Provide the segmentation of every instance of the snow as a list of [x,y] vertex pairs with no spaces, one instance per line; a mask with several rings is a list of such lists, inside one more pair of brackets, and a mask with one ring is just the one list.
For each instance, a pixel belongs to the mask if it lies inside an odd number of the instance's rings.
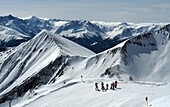
[[[170,85],[167,83],[142,82],[140,81],[136,82],[118,81],[118,88],[114,90],[110,90],[110,89],[105,92],[101,91],[95,91],[94,83],[97,82],[99,86],[99,90],[101,88],[100,85],[102,80],[104,83],[104,87],[107,83],[109,84],[116,80],[111,79],[93,78],[83,78],[85,82],[83,82],[79,79],[69,81],[65,84],[62,83],[57,85],[50,85],[42,86],[37,89],[36,89],[31,92],[30,91],[22,97],[14,100],[12,102],[12,106],[15,107],[34,107],[38,106],[43,107],[57,107],[55,106],[64,107],[81,107],[79,106],[88,107],[101,107],[105,106],[110,107],[123,107],[127,106],[134,107],[139,106],[137,107],[142,107],[146,106],[146,103],[145,98],[148,97],[148,101],[150,106],[152,107],[169,106],[170,102],[169,97],[170,99],[169,93],[170,95]],[[1,104],[0,106],[3,107],[9,106],[7,101],[5,104]]]
[[58,27],[63,25],[69,22],[67,21],[57,21],[59,22],[54,22],[55,27]]
[[126,22],[128,23],[124,22],[110,22],[96,21],[92,21],[90,22],[94,23],[106,26],[110,27],[115,26],[122,24],[126,25],[124,24],[131,25],[135,25],[140,27],[143,26],[156,25],[162,25],[163,26],[168,24],[170,23],[134,23]]
[[[147,54],[140,54],[139,56],[135,56],[133,57],[134,61],[133,59],[133,64],[129,65],[131,66],[131,71],[135,71],[131,73],[134,74],[136,73],[134,72],[136,72],[140,73],[141,77],[140,75],[141,79],[143,77],[142,81],[143,80],[152,81],[161,81],[159,80],[166,81],[170,79],[168,79],[169,77],[169,68],[170,67],[166,66],[170,64],[170,61],[168,60],[170,57],[170,55],[168,54],[170,51],[169,49],[168,49],[170,45],[168,41],[168,44],[164,47],[160,48],[159,51],[153,51],[151,54],[153,55]],[[146,62],[147,60],[147,64]]]

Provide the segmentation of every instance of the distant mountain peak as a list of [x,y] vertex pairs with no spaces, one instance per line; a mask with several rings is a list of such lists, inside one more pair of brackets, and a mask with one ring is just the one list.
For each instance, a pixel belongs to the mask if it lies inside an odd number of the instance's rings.
[[39,20],[52,20],[48,18],[44,18],[35,16],[30,16],[28,17],[20,17],[21,19],[26,20],[38,21]]
[[12,19],[16,18],[12,15],[10,13],[7,17],[11,19]]
[[12,15],[10,14],[7,16],[1,16],[0,18],[3,18],[7,20],[12,20],[16,18]]
[[34,20],[38,20],[39,18],[35,16],[31,16],[30,19]]
[[130,25],[126,22],[122,22],[118,25],[122,25],[127,26]]

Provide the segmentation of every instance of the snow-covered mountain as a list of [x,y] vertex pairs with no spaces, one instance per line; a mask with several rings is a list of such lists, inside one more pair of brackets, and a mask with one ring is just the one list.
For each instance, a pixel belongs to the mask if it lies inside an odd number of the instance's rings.
[[0,51],[6,50],[6,47],[10,47],[19,45],[21,43],[30,39],[30,37],[22,34],[18,32],[17,31],[4,26],[0,25]]
[[109,22],[95,21],[91,21],[91,23],[93,23],[99,26],[108,36],[108,38],[112,39],[113,38],[117,38],[121,39],[126,38],[133,36],[141,35],[146,33],[153,32],[160,29],[161,28],[167,24],[169,23],[134,23],[118,22]]
[[76,21],[71,21],[68,23],[67,23],[56,29],[55,33],[58,34],[79,44],[97,53],[101,52],[110,48],[120,43],[125,40],[134,36],[140,35],[158,30],[159,29],[164,26],[165,26],[165,23],[153,24],[149,23],[133,24],[135,23],[110,23],[95,21],[82,21],[74,20]]
[[25,92],[32,88],[34,88],[38,85],[45,84],[49,82],[54,81],[55,78],[60,76],[62,75],[66,65],[67,65],[68,61],[67,62],[68,57],[82,57],[82,58],[93,55],[95,54],[91,51],[75,43],[56,35],[52,34],[47,31],[43,30],[43,31],[39,33],[39,34],[29,41],[25,43],[23,43],[17,47],[1,53],[0,62],[0,96],[4,96],[3,97],[0,101],[3,102],[6,100],[9,95],[15,97],[13,93],[17,92],[16,96],[20,96]]
[[103,30],[102,30],[95,24],[93,24],[89,21],[84,21],[72,20],[74,21],[70,21],[70,22],[63,25],[56,29],[55,34],[59,34],[59,35],[75,42],[87,48],[92,50],[93,51],[91,48],[91,45],[95,44],[104,40],[107,36]]
[[13,15],[9,15],[7,16],[1,16],[0,19],[0,24],[12,29],[17,31],[21,33],[22,34],[32,37],[33,37],[38,34],[38,33],[44,29],[48,30],[52,30],[57,24],[55,23],[61,21],[59,20],[53,20],[51,19],[47,20],[39,18],[35,16],[32,16],[28,18],[24,19],[12,16]]
[[39,33],[39,32],[42,30],[37,27],[37,26],[29,24],[30,23],[27,23],[23,20],[18,18],[11,15],[7,16],[1,16],[0,19],[0,24],[15,30],[25,35],[32,37]]
[[[4,51],[5,49],[7,47],[13,47],[20,44],[21,43],[28,40],[36,35],[41,31],[44,29],[49,30],[49,31],[55,29],[63,24],[67,23],[67,21],[53,20],[52,19],[46,20],[33,16],[26,19],[24,19],[12,16],[13,15],[8,15],[10,16],[1,16],[0,19],[0,25],[6,27],[6,29],[9,29],[14,30],[10,32],[17,32],[17,33],[13,33],[13,35],[15,34],[15,38],[11,39],[11,43],[7,45],[6,46],[5,48],[1,45],[0,48],[3,48]],[[24,34],[26,38],[27,37],[28,38],[23,41],[19,41],[18,43],[14,44],[14,43],[19,40],[16,39],[17,35],[19,39],[21,36],[20,37],[21,33],[24,38]],[[9,34],[4,34],[4,35],[0,37],[1,38],[9,38]],[[1,34],[5,31],[1,30],[0,32],[2,32]],[[20,35],[18,34],[19,32],[20,34]],[[2,51],[2,49],[0,50]],[[2,39],[1,40],[2,42]]]
[[90,22],[99,26],[101,30],[103,30],[107,36],[106,39],[91,46],[91,50],[92,50],[97,53],[101,52],[110,48],[122,42],[127,39],[132,38],[130,37],[141,35],[146,33],[150,33],[160,29],[161,28],[167,24],[163,23],[140,23],[138,24],[134,23],[118,22],[108,22],[96,21],[92,21]]

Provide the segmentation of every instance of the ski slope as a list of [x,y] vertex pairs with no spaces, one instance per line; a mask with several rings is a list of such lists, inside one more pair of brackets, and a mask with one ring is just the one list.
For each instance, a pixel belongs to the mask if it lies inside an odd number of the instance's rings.
[[[72,80],[68,82],[65,84],[62,83],[58,84],[53,84],[39,87],[40,88],[27,92],[23,97],[13,100],[12,103],[12,107],[37,107],[35,106],[42,107],[81,107],[79,106],[88,107],[145,107],[146,103],[145,98],[148,97],[150,107],[168,107],[170,104],[170,84],[165,82],[160,83],[150,82],[132,81],[128,82],[124,81],[119,81],[118,88],[114,90],[110,90],[110,89],[105,92],[101,91],[95,91],[94,86],[95,82],[99,83],[99,90],[100,88],[101,81],[103,81],[106,87],[106,83],[112,83],[113,79],[91,78],[83,78],[83,82],[79,79]],[[5,107],[8,106],[8,102],[5,103],[0,105],[1,107]]]

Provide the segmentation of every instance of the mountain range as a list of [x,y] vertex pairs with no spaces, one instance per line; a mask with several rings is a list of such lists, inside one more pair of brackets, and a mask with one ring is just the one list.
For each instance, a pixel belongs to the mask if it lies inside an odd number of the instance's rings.
[[14,44],[9,46],[7,41],[4,41],[5,38],[0,38],[0,42],[1,40],[2,42],[0,45],[0,51],[5,50],[7,49],[5,48],[12,47],[18,45],[23,42],[28,40],[36,35],[41,31],[44,29],[52,32],[79,44],[87,48],[96,53],[98,53],[108,49],[114,46],[131,37],[147,33],[152,32],[161,28],[167,24],[165,23],[144,23],[138,24],[121,22],[113,23],[115,22],[110,23],[97,21],[75,20],[68,20],[50,19],[46,19],[38,18],[34,16],[24,19],[16,17],[15,17],[11,15],[7,16],[4,16],[0,17],[0,24],[2,27],[6,27],[14,30],[28,37],[29,38],[25,38],[21,39],[17,43],[15,39],[13,39],[9,41],[11,42],[14,40]]

